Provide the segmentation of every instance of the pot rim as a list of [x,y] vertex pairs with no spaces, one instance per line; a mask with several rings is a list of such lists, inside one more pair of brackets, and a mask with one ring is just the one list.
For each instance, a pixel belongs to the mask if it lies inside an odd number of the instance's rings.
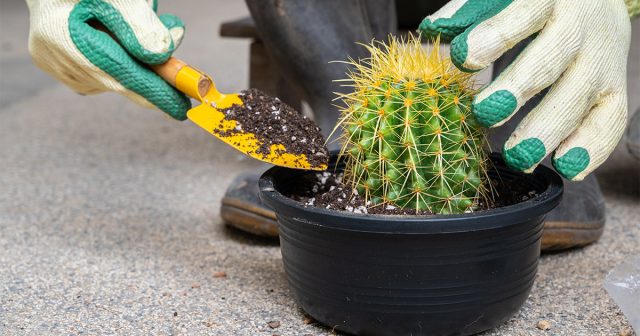
[[[280,193],[276,188],[274,180],[277,175],[301,171],[293,169],[275,166],[266,171],[259,179],[260,199],[277,212],[285,212],[294,216],[298,220],[313,225],[340,230],[375,233],[418,234],[434,234],[488,230],[515,225],[543,216],[559,204],[563,191],[563,182],[560,176],[553,170],[543,165],[539,165],[532,174],[525,174],[529,178],[540,181],[546,184],[546,189],[534,197],[522,202],[497,208],[461,214],[443,215],[400,215],[358,214],[345,211],[332,210],[311,206],[307,206]],[[493,153],[491,157],[495,163],[495,170],[513,173],[515,172],[500,164],[501,158],[499,154]]]

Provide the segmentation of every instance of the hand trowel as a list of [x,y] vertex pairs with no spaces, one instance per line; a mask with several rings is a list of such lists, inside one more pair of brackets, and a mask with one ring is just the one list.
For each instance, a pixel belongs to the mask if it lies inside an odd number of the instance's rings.
[[[165,63],[158,65],[150,65],[151,69],[178,90],[190,97],[198,100],[201,104],[189,110],[186,117],[208,132],[229,145],[253,158],[279,166],[301,169],[314,170],[323,170],[327,169],[328,156],[325,149],[319,152],[310,147],[308,152],[300,153],[300,148],[306,148],[302,146],[297,146],[299,152],[295,154],[287,150],[284,144],[277,143],[271,144],[265,152],[263,143],[255,134],[244,130],[238,124],[236,120],[229,120],[222,111],[236,105],[242,106],[244,103],[239,94],[224,94],[218,91],[211,77],[180,60],[172,57]],[[267,113],[271,111],[261,111]]]

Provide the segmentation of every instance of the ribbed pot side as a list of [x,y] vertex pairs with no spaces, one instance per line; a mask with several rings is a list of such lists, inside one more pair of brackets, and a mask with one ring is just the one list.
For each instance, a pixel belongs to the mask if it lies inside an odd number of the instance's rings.
[[280,239],[285,272],[296,299],[304,311],[330,328],[360,335],[468,335],[495,327],[513,315],[524,303],[532,287],[537,268],[544,215],[558,204],[562,190],[562,183],[556,174],[544,167],[532,175],[527,176],[512,172],[497,163],[501,178],[511,183],[528,183],[540,193],[533,199],[512,206],[471,214],[452,216],[363,216],[304,207],[279,193],[301,172],[278,168],[266,172],[260,183],[264,199],[276,212],[280,226]]

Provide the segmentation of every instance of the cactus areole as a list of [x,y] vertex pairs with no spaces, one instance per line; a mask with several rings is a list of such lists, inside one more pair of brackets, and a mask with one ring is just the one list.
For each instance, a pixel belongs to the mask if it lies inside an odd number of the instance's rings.
[[410,36],[406,41],[391,37],[389,43],[375,42],[367,46],[371,57],[358,61],[350,60],[354,67],[347,80],[354,91],[339,97],[343,103],[342,115],[339,125],[342,129],[343,146],[341,154],[346,161],[345,176],[360,196],[364,196],[371,207],[384,204],[442,214],[470,212],[477,208],[479,203],[488,201],[488,188],[485,184],[487,155],[484,131],[474,118],[470,108],[475,92],[471,76],[458,70],[449,59],[441,56],[437,39],[429,48],[422,46],[419,37]]

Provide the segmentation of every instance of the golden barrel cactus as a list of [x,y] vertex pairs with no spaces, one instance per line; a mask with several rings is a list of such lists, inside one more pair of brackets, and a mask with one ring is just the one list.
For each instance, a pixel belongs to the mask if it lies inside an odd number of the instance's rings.
[[339,96],[343,103],[342,116],[339,124],[342,128],[343,146],[341,154],[346,156],[346,178],[370,206],[383,205],[427,211],[438,214],[462,213],[476,210],[480,202],[487,201],[488,189],[485,184],[487,167],[486,142],[484,131],[474,118],[470,108],[475,92],[471,75],[459,71],[449,59],[441,56],[438,40],[432,42],[430,47],[423,47],[419,37],[411,36],[405,41],[391,36],[388,43],[376,42],[366,46],[370,52],[370,58],[350,62],[354,67],[346,81],[354,88],[351,93]]

